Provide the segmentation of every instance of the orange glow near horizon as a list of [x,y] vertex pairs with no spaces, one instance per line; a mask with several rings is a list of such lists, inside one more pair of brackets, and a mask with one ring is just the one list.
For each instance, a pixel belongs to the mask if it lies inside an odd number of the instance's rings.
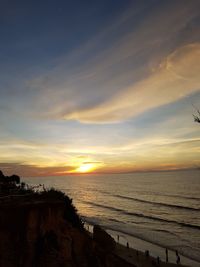
[[91,163],[87,163],[80,165],[75,171],[75,173],[88,173],[92,172],[95,168],[95,165]]

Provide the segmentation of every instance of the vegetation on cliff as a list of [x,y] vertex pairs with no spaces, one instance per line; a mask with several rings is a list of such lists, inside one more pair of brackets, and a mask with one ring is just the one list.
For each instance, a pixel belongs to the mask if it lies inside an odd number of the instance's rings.
[[83,229],[83,222],[78,214],[76,209],[72,202],[72,199],[70,198],[63,192],[53,188],[47,189],[43,188],[42,190],[34,190],[39,187],[34,187],[29,186],[23,182],[20,183],[20,177],[16,175],[9,176],[5,176],[0,170],[0,194],[1,200],[8,202],[14,198],[15,198],[15,203],[22,203],[24,200],[34,202],[41,202],[46,203],[60,202],[64,204],[64,219],[72,224],[72,226],[77,227],[80,229]]
[[63,201],[63,202],[65,206],[64,219],[70,222],[72,225],[81,229],[83,229],[83,225],[84,225],[80,217],[77,212],[77,210],[73,204],[72,201],[72,199],[70,198],[64,193],[63,192],[53,188],[39,192],[34,192],[34,197],[39,199],[42,200],[50,200],[55,201],[53,200],[60,201],[58,200]]

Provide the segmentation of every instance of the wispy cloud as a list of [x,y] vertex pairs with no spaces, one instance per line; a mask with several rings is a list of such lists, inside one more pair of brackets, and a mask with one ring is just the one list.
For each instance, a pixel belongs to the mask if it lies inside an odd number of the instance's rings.
[[115,122],[135,116],[147,110],[173,102],[192,93],[199,91],[200,77],[199,75],[200,69],[199,63],[200,59],[200,44],[192,44],[181,48],[171,54],[161,63],[159,68],[153,71],[151,75],[144,79],[123,90],[123,92],[119,93],[112,99],[96,107],[67,115],[65,118],[70,119],[76,119],[85,122]]
[[[36,105],[37,109],[33,111],[32,107],[33,116],[43,118],[64,119],[90,123],[109,123],[122,121],[148,110],[174,101],[199,90],[199,51],[200,47],[197,36],[199,32],[192,22],[198,17],[198,3],[188,1],[185,6],[179,2],[162,5],[152,10],[146,11],[146,19],[137,20],[139,14],[145,10],[141,8],[125,13],[107,29],[92,39],[70,55],[58,60],[53,69],[32,80],[27,83],[29,88],[27,93],[34,94],[32,100],[26,103],[31,106]],[[170,12],[170,20],[168,16]]]
[[[31,66],[37,51],[29,60],[22,57],[15,62],[14,57],[12,63],[0,64],[1,75],[0,90],[0,152],[0,168],[6,168],[24,170],[24,173],[36,174],[61,173],[72,172],[82,164],[96,164],[98,170],[141,170],[154,168],[176,168],[176,166],[194,166],[199,156],[199,126],[193,123],[192,112],[192,104],[198,104],[200,100],[200,43],[198,22],[200,6],[200,1],[138,1],[131,3],[129,7],[103,27],[98,28],[96,34],[87,37],[84,42],[77,41],[75,45],[65,51],[63,43],[58,48],[55,43],[53,47],[58,50],[62,47],[62,52],[57,56],[53,53],[45,53],[46,59],[42,58],[41,63],[24,71],[27,64]],[[16,40],[18,50],[24,51],[25,47],[30,47],[30,51],[39,44],[45,47],[51,39],[48,33],[43,38],[35,36],[34,43],[28,40],[26,46]]]

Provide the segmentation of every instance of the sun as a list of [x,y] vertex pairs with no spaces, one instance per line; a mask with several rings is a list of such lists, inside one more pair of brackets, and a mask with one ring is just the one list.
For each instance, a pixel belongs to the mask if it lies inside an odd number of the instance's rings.
[[76,172],[81,173],[86,173],[90,172],[95,168],[94,164],[90,163],[85,163],[81,165],[76,169]]

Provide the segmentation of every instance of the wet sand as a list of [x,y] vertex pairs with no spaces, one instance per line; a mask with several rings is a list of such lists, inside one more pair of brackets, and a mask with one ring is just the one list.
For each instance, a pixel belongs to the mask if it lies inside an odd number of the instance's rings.
[[138,267],[154,267],[158,266],[163,267],[175,267],[179,266],[181,267],[186,266],[186,265],[170,263],[166,263],[166,262],[160,260],[159,264],[158,265],[157,259],[151,256],[152,255],[146,256],[144,252],[138,251],[132,248],[128,248],[120,244],[116,243],[116,249],[114,253],[118,256],[122,258],[128,262]]
[[[131,236],[119,233],[119,232],[111,230],[107,230],[108,233],[113,237],[117,244],[118,243],[126,247],[127,242],[129,243],[129,247],[134,249],[135,251],[137,250],[143,252],[147,250],[148,250],[151,256],[155,259],[156,259],[158,255],[162,261],[163,262],[167,261],[166,260],[165,248],[158,245],[153,244],[147,241]],[[180,259],[180,263],[184,266],[196,267],[200,267],[200,263],[196,261],[182,255],[179,250]],[[175,264],[171,266],[177,266],[176,261],[176,252],[168,248],[168,262]],[[118,240],[117,235],[118,237],[119,235],[119,243]]]
[[[116,243],[116,249],[115,254],[119,257],[123,258],[126,261],[138,267],[157,267],[159,266],[164,267],[164,266],[168,267],[179,266],[196,267],[200,267],[199,263],[184,256],[179,254],[180,256],[180,264],[176,264],[176,256],[175,251],[168,249],[168,262],[166,262],[166,258],[165,249],[159,246],[143,240],[130,236],[123,234],[113,230],[106,230],[112,236]],[[89,232],[92,236],[93,230],[93,225],[86,223],[86,228]],[[148,257],[144,254],[147,249],[150,252]],[[160,263],[158,266],[157,257],[159,255]],[[129,244],[129,248],[126,247],[127,241]]]

